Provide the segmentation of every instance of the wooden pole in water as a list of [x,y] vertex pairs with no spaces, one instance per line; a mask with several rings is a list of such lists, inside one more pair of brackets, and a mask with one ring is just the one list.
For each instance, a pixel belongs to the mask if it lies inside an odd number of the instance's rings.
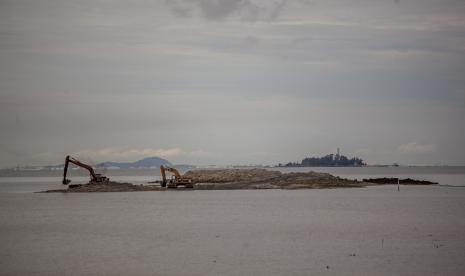
[[399,178],[397,178],[398,190],[400,193],[400,182]]

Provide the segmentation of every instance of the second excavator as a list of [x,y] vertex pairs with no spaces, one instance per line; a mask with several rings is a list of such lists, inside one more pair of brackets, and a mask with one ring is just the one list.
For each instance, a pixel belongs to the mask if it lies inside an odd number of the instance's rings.
[[[172,188],[176,188],[179,186],[185,186],[185,188],[194,188],[194,184],[192,179],[187,177],[183,177],[179,172],[177,169],[170,167],[160,166],[160,168],[162,179],[161,186],[164,187]],[[172,179],[167,180],[166,176],[166,172],[169,172],[173,174],[171,178]]]

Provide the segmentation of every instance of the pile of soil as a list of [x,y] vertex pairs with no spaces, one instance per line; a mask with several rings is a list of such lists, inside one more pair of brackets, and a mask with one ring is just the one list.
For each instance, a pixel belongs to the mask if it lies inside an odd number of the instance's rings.
[[[201,190],[252,189],[309,189],[328,188],[351,187],[363,187],[367,185],[392,184],[397,184],[397,178],[379,178],[365,179],[361,182],[340,178],[327,173],[311,172],[300,172],[282,173],[278,171],[274,171],[262,169],[212,169],[208,170],[195,170],[186,172],[183,177],[192,178],[194,185],[194,189]],[[122,183],[109,181],[102,183],[91,183],[80,185],[70,185],[67,189],[51,190],[44,192],[63,192],[67,193],[80,192],[120,192],[143,191],[161,191],[167,189],[156,185],[135,185],[128,183]],[[408,179],[401,179],[400,183],[406,185],[423,185],[438,184],[432,182],[407,178]],[[193,189],[181,188],[183,190],[191,190]]]
[[282,173],[278,171],[271,171],[263,169],[215,169],[213,170],[196,170],[185,173],[184,177],[191,177],[196,185],[196,189],[297,189],[320,188],[347,187],[362,187],[363,183],[351,180],[339,178],[326,173],[309,172],[301,173]]
[[[396,178],[389,178],[383,177],[385,178],[377,178],[363,179],[363,182],[378,184],[396,184],[398,183],[398,179]],[[408,178],[404,179],[399,179],[399,180],[399,184],[406,185],[428,185],[437,184],[439,183],[423,180],[419,180]]]
[[242,182],[260,182],[267,181],[278,178],[283,174],[278,171],[271,171],[263,169],[207,169],[205,170],[195,170],[189,171],[184,174],[184,177],[192,178],[195,183],[219,183]]

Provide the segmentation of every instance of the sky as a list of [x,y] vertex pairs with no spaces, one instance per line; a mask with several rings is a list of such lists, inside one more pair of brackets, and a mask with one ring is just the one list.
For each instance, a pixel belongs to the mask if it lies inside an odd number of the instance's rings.
[[92,162],[110,161],[133,161],[150,156],[159,156],[178,164],[219,165],[275,164],[334,153],[338,147],[344,155],[362,157],[368,164],[465,165],[465,0],[358,0],[342,1],[324,0],[143,0],[127,1],[85,0],[73,1],[51,0],[0,0],[0,167],[60,164],[67,153]]

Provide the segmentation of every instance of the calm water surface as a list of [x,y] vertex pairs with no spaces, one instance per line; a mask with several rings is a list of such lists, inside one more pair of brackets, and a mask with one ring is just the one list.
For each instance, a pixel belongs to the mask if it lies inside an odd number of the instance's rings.
[[[12,179],[2,178],[0,184],[0,275],[225,275],[465,275],[465,188],[442,186],[401,187],[401,191],[392,185],[365,188],[320,190],[188,191],[72,194],[39,194],[34,191],[61,187],[60,178]],[[464,175],[460,170],[447,174],[442,171],[416,171],[402,172],[407,175],[420,174],[421,178],[442,177],[441,184],[456,185],[446,179],[458,179]],[[355,176],[366,175],[367,171],[353,170],[346,168],[321,168],[316,170]],[[153,180],[152,176],[129,177],[121,179],[115,176],[114,180],[142,182]],[[370,174],[377,175],[376,171],[369,170]],[[86,179],[72,178],[76,182]],[[401,174],[398,170],[391,175]]]

